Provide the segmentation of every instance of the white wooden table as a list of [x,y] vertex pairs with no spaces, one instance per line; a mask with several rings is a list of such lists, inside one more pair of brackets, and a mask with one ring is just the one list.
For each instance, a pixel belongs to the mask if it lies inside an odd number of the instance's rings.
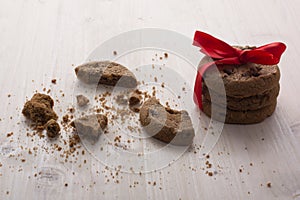
[[[300,110],[299,96],[300,87],[299,80],[300,74],[297,61],[300,51],[299,1],[259,0],[202,1],[196,0],[181,1],[177,0],[153,1],[130,0],[126,1],[116,0],[65,1],[53,0],[0,0],[0,97],[1,101],[0,124],[0,199],[300,199]],[[218,142],[208,159],[199,159],[199,152],[188,151],[175,162],[164,168],[154,172],[138,174],[119,172],[108,168],[87,153],[73,158],[74,163],[58,161],[59,154],[48,153],[39,147],[36,156],[28,154],[28,148],[50,144],[46,139],[25,136],[27,132],[21,110],[27,97],[31,97],[35,90],[40,91],[44,88],[51,89],[50,95],[61,100],[54,107],[61,117],[68,106],[72,105],[70,94],[74,91],[73,84],[76,79],[72,68],[84,61],[93,49],[110,38],[123,32],[148,27],[168,29],[192,38],[195,30],[206,31],[232,44],[245,44],[258,45],[276,41],[284,41],[288,47],[280,62],[281,74],[281,89],[276,112],[262,123],[248,126],[226,125]],[[207,171],[217,172],[212,176],[206,175]],[[57,85],[51,83],[52,77],[57,79]],[[212,168],[207,168],[206,161],[212,164]],[[60,89],[66,95],[62,99]],[[9,132],[13,132],[13,136],[7,137]]]

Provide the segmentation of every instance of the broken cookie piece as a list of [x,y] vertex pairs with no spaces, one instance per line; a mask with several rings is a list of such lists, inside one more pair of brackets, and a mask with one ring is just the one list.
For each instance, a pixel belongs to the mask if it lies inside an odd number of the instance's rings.
[[114,62],[106,61],[92,61],[94,62],[89,62],[79,66],[75,68],[75,72],[78,79],[85,83],[90,84],[102,84],[106,85],[123,87],[128,88],[134,88],[137,86],[137,82],[136,78],[132,72],[124,66]]
[[51,138],[56,138],[60,133],[60,127],[58,123],[53,119],[51,119],[45,124],[45,128],[47,132],[46,132],[48,137]]
[[44,94],[38,93],[37,93],[30,100],[26,102],[22,111],[23,115],[27,118],[29,119],[37,125],[42,125],[46,124],[49,120],[54,119],[52,120],[57,120],[58,116],[56,114],[53,109],[54,103],[53,99],[49,96]]
[[140,121],[145,130],[148,134],[161,141],[175,145],[181,145],[183,146],[191,144],[195,135],[193,127],[192,122],[186,110],[180,111],[175,110],[162,106],[158,100],[154,96],[146,101],[143,105],[140,110]]
[[99,114],[95,114],[91,115],[88,115],[74,120],[71,124],[76,130],[79,135],[83,138],[86,138],[93,141],[94,142],[96,142],[98,139],[101,133],[103,133],[103,132],[107,125],[108,121],[107,117],[105,115]]
[[83,95],[77,95],[76,97],[78,106],[81,107],[85,106],[89,103],[89,99]]

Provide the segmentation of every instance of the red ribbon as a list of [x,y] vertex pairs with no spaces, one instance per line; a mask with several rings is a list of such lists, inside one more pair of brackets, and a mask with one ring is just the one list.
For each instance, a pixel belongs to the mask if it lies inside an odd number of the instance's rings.
[[281,55],[286,50],[286,45],[280,42],[276,42],[272,43],[252,49],[243,50],[233,47],[226,43],[206,33],[200,31],[196,31],[194,36],[194,40],[193,45],[201,48],[200,51],[213,59],[214,61],[205,64],[198,69],[197,75],[194,88],[194,101],[202,111],[202,82],[203,76],[206,70],[211,66],[215,64],[216,65],[230,64],[237,65],[249,63],[252,63],[268,65],[274,65],[279,63]]

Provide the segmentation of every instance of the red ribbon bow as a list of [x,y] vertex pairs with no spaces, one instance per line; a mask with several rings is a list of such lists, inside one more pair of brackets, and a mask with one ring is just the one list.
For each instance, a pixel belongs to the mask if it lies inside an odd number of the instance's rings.
[[250,49],[243,50],[233,47],[226,43],[206,33],[197,30],[194,36],[194,40],[193,45],[201,48],[201,52],[212,58],[214,61],[205,64],[198,69],[197,75],[194,88],[194,101],[202,111],[202,78],[205,72],[209,67],[213,65],[232,64],[237,65],[241,64],[252,63],[268,65],[274,65],[279,63],[281,55],[286,50],[286,45],[280,42],[276,42],[272,43],[256,48],[249,50]]

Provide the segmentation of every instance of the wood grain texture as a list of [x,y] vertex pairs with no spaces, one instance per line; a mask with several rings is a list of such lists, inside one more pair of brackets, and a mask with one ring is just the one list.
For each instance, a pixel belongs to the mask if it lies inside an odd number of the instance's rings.
[[[173,0],[158,1],[134,0],[92,0],[88,1],[58,0],[0,0],[0,97],[1,101],[0,126],[0,199],[231,199],[300,199],[300,100],[300,86],[299,81],[300,73],[297,62],[300,52],[300,26],[298,22],[300,18],[300,2],[296,0],[287,1],[271,0],[251,0],[209,1],[189,0],[185,1]],[[284,41],[288,48],[281,61],[281,89],[276,110],[272,117],[259,124],[246,126],[226,125],[217,144],[211,153],[209,159],[200,159],[193,149],[187,152],[178,160],[166,168],[154,172],[143,174],[121,173],[115,179],[111,176],[117,171],[105,169],[105,166],[87,153],[72,159],[78,163],[62,162],[56,159],[59,154],[48,154],[39,149],[36,156],[28,156],[27,150],[22,148],[31,143],[26,135],[26,129],[20,129],[19,121],[24,126],[24,118],[20,113],[26,98],[30,98],[35,90],[40,91],[45,87],[51,89],[51,95],[56,98],[61,98],[60,88],[66,95],[55,108],[61,116],[67,107],[71,106],[73,87],[76,78],[73,71],[74,66],[82,63],[93,49],[111,37],[126,31],[148,27],[165,28],[192,37],[196,29],[203,30],[234,44],[244,44],[259,45],[274,41]],[[5,136],[10,132],[14,132],[13,138],[19,142],[12,142]],[[217,171],[213,176],[208,176],[205,171]],[[206,169],[206,160],[212,164],[212,168]],[[57,79],[57,85],[50,84],[53,77]],[[42,143],[36,137],[32,144]],[[26,158],[26,162],[21,162],[18,156]],[[267,187],[267,182],[271,182],[271,188]],[[84,166],[79,168],[79,162]]]

